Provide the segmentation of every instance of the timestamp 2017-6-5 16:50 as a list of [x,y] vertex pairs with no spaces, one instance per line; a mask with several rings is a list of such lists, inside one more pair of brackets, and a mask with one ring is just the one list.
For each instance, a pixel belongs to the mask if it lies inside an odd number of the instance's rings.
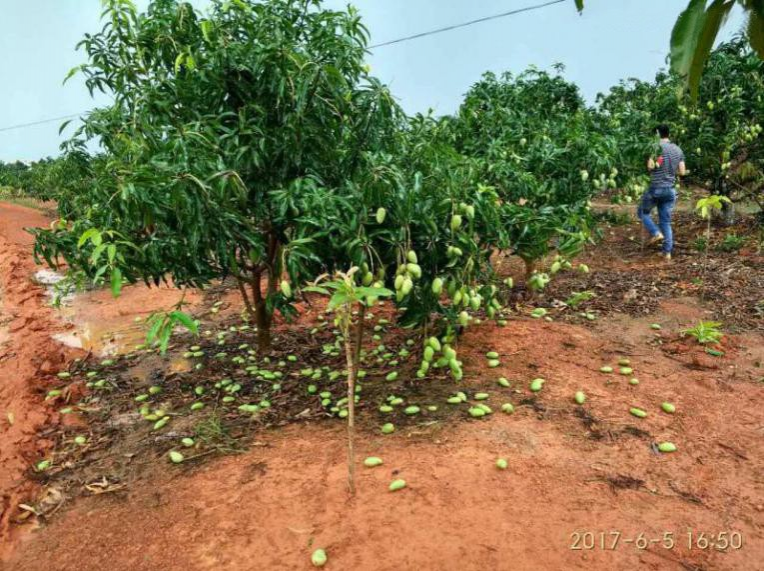
[[682,532],[665,531],[658,534],[652,534],[643,532],[633,535],[626,534],[616,530],[608,531],[576,531],[570,534],[570,550],[614,550],[624,546],[644,550],[653,546],[669,549],[681,547],[691,550],[708,550],[713,549],[721,551],[742,549],[743,545],[743,535],[737,531],[723,531],[714,533],[689,530]]

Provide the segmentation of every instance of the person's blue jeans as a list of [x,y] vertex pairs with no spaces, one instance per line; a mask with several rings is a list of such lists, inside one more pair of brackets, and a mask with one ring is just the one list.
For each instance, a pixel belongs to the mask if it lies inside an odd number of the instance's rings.
[[[655,188],[651,187],[645,192],[640,201],[638,208],[638,215],[646,229],[647,229],[651,236],[656,236],[659,232],[663,234],[664,238],[662,249],[664,253],[671,253],[673,249],[673,236],[671,224],[672,212],[676,202],[676,190],[672,187],[661,187]],[[657,227],[651,216],[651,212],[656,206],[658,210],[659,222]]]

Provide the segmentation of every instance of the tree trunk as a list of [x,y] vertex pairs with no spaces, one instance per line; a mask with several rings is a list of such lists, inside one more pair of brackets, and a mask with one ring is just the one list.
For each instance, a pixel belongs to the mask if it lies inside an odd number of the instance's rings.
[[[720,223],[724,226],[730,226],[734,224],[735,212],[735,207],[733,202],[729,202],[723,201],[721,211],[719,214]],[[721,178],[717,181],[716,188],[716,194],[731,199],[731,190],[726,179]]]
[[732,202],[723,202],[720,216],[722,224],[725,226],[733,226],[735,219],[735,204]]
[[522,258],[525,265],[525,278],[527,282],[535,271],[535,260]]
[[257,340],[259,352],[266,352],[270,350],[271,346],[271,329],[272,317],[267,308],[266,299],[262,294],[261,287],[261,281],[262,271],[258,270],[253,273],[251,280],[251,287],[253,292],[254,310],[255,323],[257,328]]
[[706,287],[706,280],[708,260],[709,251],[711,247],[711,238],[712,234],[711,229],[711,222],[712,212],[709,212],[708,215],[706,229],[706,243],[703,255],[703,259],[701,271],[701,278],[700,299],[705,301]]
[[254,318],[255,312],[249,297],[246,290],[245,283],[244,279],[239,276],[236,277],[238,287],[241,295],[248,315],[248,319]]
[[[355,414],[355,390],[364,332],[366,307],[362,305],[359,315],[355,338],[352,340],[350,324],[345,332],[345,348],[348,373],[347,382],[348,415],[347,430],[348,470],[348,483],[350,496],[354,496],[356,491],[355,484],[355,459],[354,442],[355,432],[354,428]],[[348,307],[349,312],[353,309]]]
[[359,367],[361,355],[365,325],[366,306],[362,304],[359,313],[359,319],[356,334],[354,357],[354,362],[356,378]]
[[270,351],[272,343],[271,327],[272,319],[266,307],[265,301],[261,301],[255,308],[255,315],[257,330],[257,337],[258,349],[261,353]]
[[536,268],[536,261],[532,259],[521,258],[525,265],[525,280],[526,290],[523,295],[523,298],[527,300],[533,299],[538,293],[530,287],[530,279],[535,272]]

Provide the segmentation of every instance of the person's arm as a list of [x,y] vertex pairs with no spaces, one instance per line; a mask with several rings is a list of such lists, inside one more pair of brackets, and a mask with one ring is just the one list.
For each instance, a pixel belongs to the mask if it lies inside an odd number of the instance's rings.
[[681,160],[678,167],[678,172],[679,176],[685,176],[687,173],[686,165],[684,160]]
[[656,168],[656,164],[653,158],[654,157],[650,157],[647,162],[647,167],[648,171],[651,171],[655,169]]

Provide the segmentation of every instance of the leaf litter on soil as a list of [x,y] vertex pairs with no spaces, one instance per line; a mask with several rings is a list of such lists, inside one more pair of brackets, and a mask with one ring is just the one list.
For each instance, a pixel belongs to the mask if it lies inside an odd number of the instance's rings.
[[[217,331],[225,334],[194,338],[188,335],[177,336],[164,357],[151,350],[136,351],[104,362],[91,356],[71,363],[66,380],[56,379],[57,386],[66,384],[65,391],[79,397],[66,405],[72,407],[71,422],[45,428],[40,434],[55,442],[50,469],[30,475],[38,481],[71,493],[102,493],[103,489],[122,490],[130,477],[177,457],[174,450],[183,451],[174,469],[192,469],[201,460],[220,454],[234,454],[246,450],[258,432],[292,423],[318,422],[337,418],[339,410],[331,411],[346,395],[345,359],[327,318],[323,317],[315,334],[306,327],[281,328],[268,355],[255,355],[256,334],[249,328],[240,330],[241,321],[231,318],[217,324]],[[466,408],[445,405],[447,398],[459,391],[474,393],[466,384],[453,381],[446,368],[432,372],[425,381],[414,378],[420,357],[421,339],[388,323],[389,314],[380,312],[369,323],[368,331],[380,320],[386,325],[375,334],[383,336],[379,341],[365,335],[366,358],[362,366],[367,376],[359,381],[359,424],[366,430],[375,431],[384,423],[393,422],[399,430],[425,428],[455,419],[467,420]],[[404,401],[385,414],[378,407],[391,401],[393,395]],[[73,438],[86,433],[86,444],[77,444]],[[400,373],[394,381],[385,380],[392,369]],[[239,410],[241,405],[257,407],[256,412]],[[173,364],[187,359],[189,366],[176,368]],[[168,419],[160,429],[151,429],[161,419]],[[417,415],[405,414],[410,407],[418,407]],[[205,404],[200,410],[191,410],[195,402]],[[63,400],[53,399],[52,406],[63,406]],[[330,405],[321,404],[329,392]],[[193,439],[192,447],[182,444]]]

